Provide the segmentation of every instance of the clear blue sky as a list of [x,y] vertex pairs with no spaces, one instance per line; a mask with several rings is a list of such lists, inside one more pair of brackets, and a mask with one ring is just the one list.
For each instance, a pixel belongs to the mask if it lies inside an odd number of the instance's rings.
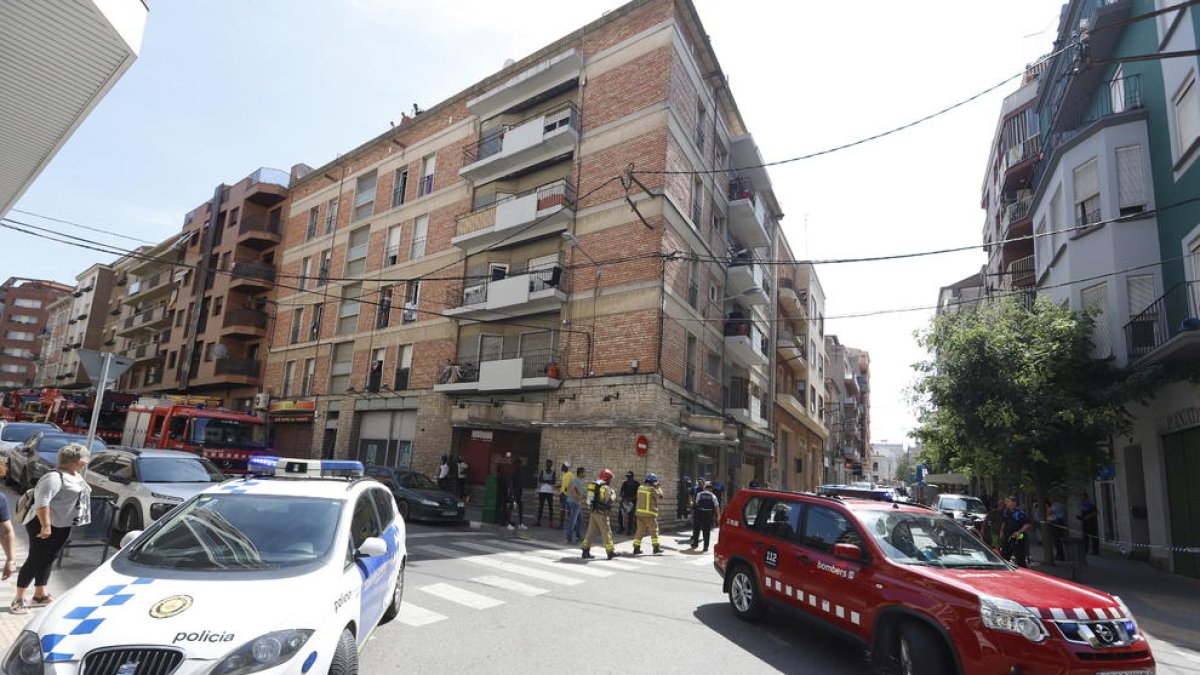
[[[207,199],[216,183],[236,181],[263,165],[288,170],[294,163],[322,164],[380,133],[414,103],[429,107],[499,69],[506,58],[520,58],[621,4],[588,0],[564,3],[468,0],[422,3],[381,0],[215,0],[188,2],[153,1],[140,57],[14,208],[157,242],[178,231],[185,213]],[[982,3],[947,0],[907,3],[873,0],[854,3],[697,0],[699,11],[748,125],[767,161],[811,152],[897,126],[975,93],[1007,77],[1050,48],[1061,1],[1033,0]],[[979,243],[984,219],[979,196],[1000,102],[1012,85],[934,121],[852,150],[771,170],[775,189],[786,215],[784,225],[796,255],[815,259],[883,254]],[[913,425],[904,392],[913,377],[910,365],[923,357],[910,336],[930,319],[931,310],[844,320],[842,314],[935,304],[938,288],[975,272],[984,259],[982,251],[886,263],[818,267],[827,298],[827,331],[873,355],[873,439],[899,441]],[[4,274],[69,281],[103,255],[0,230],[0,264]],[[13,211],[11,217],[124,246],[134,243],[53,223]]]

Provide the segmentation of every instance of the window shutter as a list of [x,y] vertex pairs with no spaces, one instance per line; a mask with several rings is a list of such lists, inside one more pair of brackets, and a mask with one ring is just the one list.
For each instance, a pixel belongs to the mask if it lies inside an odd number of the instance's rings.
[[1116,149],[1116,153],[1118,176],[1119,198],[1119,206],[1123,208],[1129,206],[1141,206],[1146,203],[1145,192],[1145,182],[1141,158],[1141,146],[1129,146]]
[[1150,306],[1155,299],[1153,295],[1153,275],[1131,275],[1126,278],[1131,318],[1137,316]]
[[1075,203],[1079,203],[1090,197],[1099,193],[1097,173],[1096,170],[1096,160],[1092,159],[1075,169],[1074,174],[1074,199]]

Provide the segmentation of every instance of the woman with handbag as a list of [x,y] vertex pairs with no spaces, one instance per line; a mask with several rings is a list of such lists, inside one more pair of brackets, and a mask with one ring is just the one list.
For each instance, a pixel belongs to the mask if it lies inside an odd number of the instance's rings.
[[[58,453],[56,468],[43,475],[34,489],[34,502],[24,521],[29,541],[29,549],[26,561],[19,570],[15,595],[10,607],[13,614],[26,614],[30,607],[48,606],[53,600],[46,588],[53,563],[66,543],[72,527],[90,523],[90,488],[81,475],[90,458],[90,451],[82,444],[72,443],[62,447]],[[34,583],[34,594],[27,603],[25,597],[30,583]]]

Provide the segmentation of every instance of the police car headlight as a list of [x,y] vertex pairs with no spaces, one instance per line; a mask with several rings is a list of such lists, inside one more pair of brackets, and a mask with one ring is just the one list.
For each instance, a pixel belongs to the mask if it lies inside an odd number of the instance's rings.
[[438,502],[432,500],[426,499],[421,499],[420,502],[423,505],[433,507],[438,507]]
[[1025,607],[1011,600],[986,595],[980,597],[980,612],[983,624],[987,627],[992,629],[1021,635],[1033,642],[1039,642],[1045,639],[1046,633],[1039,617]]
[[4,675],[41,675],[43,671],[43,656],[39,638],[32,632],[23,630],[17,639],[9,649],[3,661],[2,667]]
[[282,630],[263,635],[243,645],[229,655],[212,671],[213,675],[238,675],[257,672],[284,663],[298,652],[315,631],[309,630]]

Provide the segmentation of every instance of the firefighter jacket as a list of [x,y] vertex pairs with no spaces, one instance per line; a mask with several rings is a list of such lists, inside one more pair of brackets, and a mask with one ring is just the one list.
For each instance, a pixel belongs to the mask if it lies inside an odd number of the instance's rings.
[[642,484],[639,488],[637,494],[637,500],[636,515],[642,515],[653,516],[657,517],[658,513],[659,502],[663,495],[662,491],[658,486],[647,484]]
[[609,486],[601,482],[597,482],[588,485],[588,497],[587,504],[592,512],[601,513],[605,513],[609,512],[615,499],[615,491]]

